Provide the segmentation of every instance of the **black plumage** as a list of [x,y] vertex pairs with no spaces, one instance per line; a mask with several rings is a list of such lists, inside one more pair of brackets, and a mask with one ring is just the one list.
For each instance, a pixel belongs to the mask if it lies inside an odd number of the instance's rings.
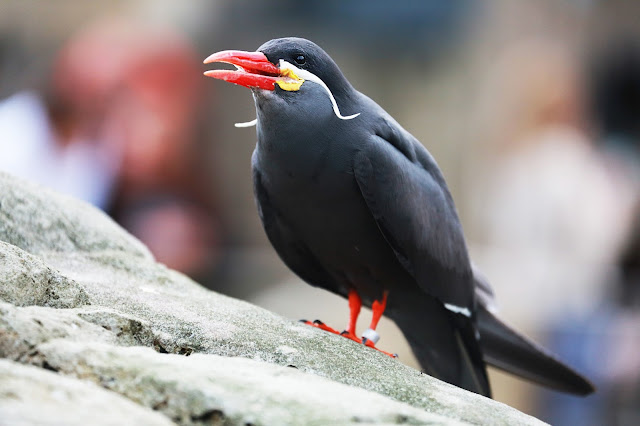
[[[396,322],[405,335],[424,370],[437,378],[484,395],[491,395],[484,362],[565,391],[586,395],[593,390],[589,382],[499,321],[488,308],[492,295],[489,285],[472,267],[454,203],[441,172],[433,158],[423,146],[376,103],[352,87],[333,60],[316,44],[300,38],[270,40],[258,49],[274,67],[255,72],[245,63],[229,78],[231,72],[218,70],[207,75],[251,87],[256,105],[258,142],[252,158],[254,189],[260,216],[270,241],[286,265],[308,283],[344,296],[355,290],[367,307],[389,292],[385,314]],[[216,54],[207,62],[233,62],[233,52],[227,56]],[[304,79],[299,87],[286,85]],[[294,72],[293,76],[283,71],[287,67]]]

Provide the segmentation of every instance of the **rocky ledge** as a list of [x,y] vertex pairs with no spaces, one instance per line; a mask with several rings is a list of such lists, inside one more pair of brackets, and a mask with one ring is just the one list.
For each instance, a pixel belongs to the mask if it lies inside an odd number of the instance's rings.
[[452,424],[533,425],[541,422],[505,405],[449,385],[361,345],[281,317],[256,306],[211,292],[188,278],[157,263],[145,247],[99,211],[86,204],[0,172],[0,388],[0,418],[7,424],[183,424],[265,425],[338,424]]

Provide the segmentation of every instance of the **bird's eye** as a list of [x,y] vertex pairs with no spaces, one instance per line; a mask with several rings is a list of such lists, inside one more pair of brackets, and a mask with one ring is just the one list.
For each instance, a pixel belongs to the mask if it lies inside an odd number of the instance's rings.
[[299,55],[295,58],[295,62],[300,65],[304,64],[306,61],[306,60],[305,56],[301,55]]

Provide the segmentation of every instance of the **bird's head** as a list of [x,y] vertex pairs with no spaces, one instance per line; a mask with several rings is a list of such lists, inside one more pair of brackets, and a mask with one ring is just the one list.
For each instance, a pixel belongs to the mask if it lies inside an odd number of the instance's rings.
[[[300,99],[301,97],[320,96],[328,97],[335,115],[340,119],[347,120],[357,117],[359,113],[346,116],[341,114],[337,99],[349,94],[353,89],[331,57],[321,48],[313,42],[300,38],[281,38],[268,41],[254,52],[227,50],[215,53],[205,59],[204,64],[221,62],[234,65],[236,70],[221,69],[211,70],[203,73],[207,76],[250,88],[256,93],[265,95],[269,92],[281,98],[294,100],[299,103],[305,100],[310,102],[314,99]],[[304,90],[313,84],[312,90]]]

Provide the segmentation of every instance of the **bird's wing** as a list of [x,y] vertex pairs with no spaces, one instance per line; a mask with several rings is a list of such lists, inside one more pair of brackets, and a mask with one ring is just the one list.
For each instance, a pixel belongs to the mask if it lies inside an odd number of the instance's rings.
[[364,198],[381,231],[401,263],[414,277],[423,290],[443,302],[447,308],[469,314],[474,310],[475,299],[471,267],[460,223],[451,197],[437,166],[427,151],[417,142],[391,140],[375,135],[356,155],[354,161],[354,175]]
[[[429,333],[419,326],[424,319],[422,313],[413,312],[397,316],[395,320],[407,337],[422,366],[436,376],[488,397],[491,393],[472,315],[475,311],[474,279],[462,231],[453,202],[440,172],[430,155],[418,142],[407,139],[391,139],[396,133],[384,138],[376,134],[354,157],[354,174],[363,197],[381,232],[406,270],[411,273],[422,290],[441,302],[448,310],[429,309]],[[455,339],[454,345],[442,343],[452,335]],[[434,320],[441,323],[440,327],[432,328]],[[445,317],[437,312],[446,312]]]
[[303,242],[299,240],[278,211],[272,205],[269,200],[269,196],[262,183],[260,172],[254,167],[253,174],[254,192],[259,214],[268,238],[280,257],[287,266],[302,279],[314,286],[336,291],[334,281]]

